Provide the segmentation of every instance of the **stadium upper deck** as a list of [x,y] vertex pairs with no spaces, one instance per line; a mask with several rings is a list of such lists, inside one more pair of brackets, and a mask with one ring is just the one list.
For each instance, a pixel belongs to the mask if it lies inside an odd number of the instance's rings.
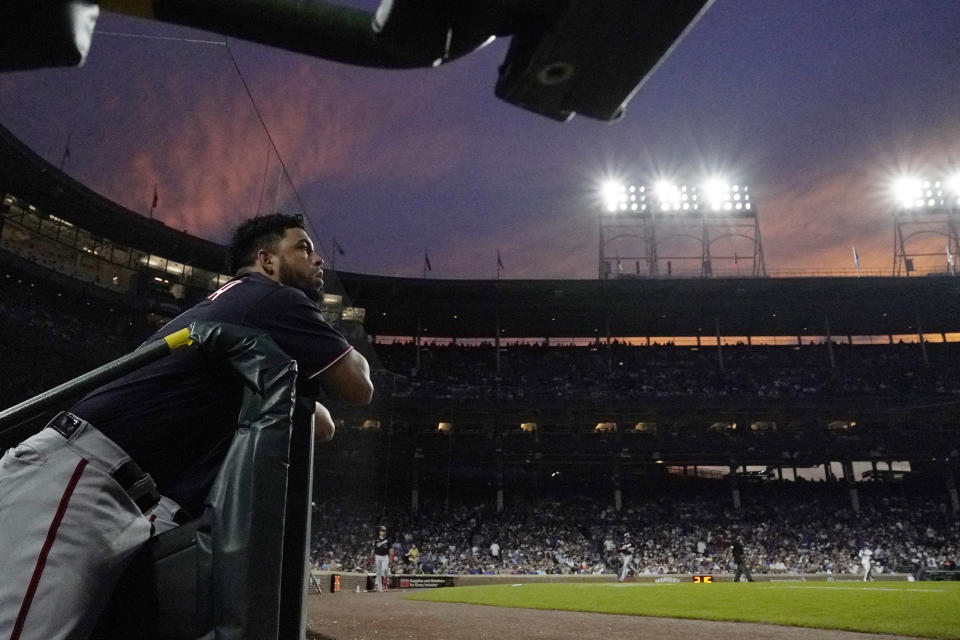
[[839,336],[917,334],[918,320],[924,333],[952,333],[960,329],[960,280],[948,277],[901,278],[796,278],[564,280],[443,281],[397,278],[341,273],[344,290],[356,306],[366,308],[366,330],[373,335],[414,336],[419,321],[427,336],[492,337],[499,313],[501,337],[705,336],[738,336],[744,343],[749,336]]

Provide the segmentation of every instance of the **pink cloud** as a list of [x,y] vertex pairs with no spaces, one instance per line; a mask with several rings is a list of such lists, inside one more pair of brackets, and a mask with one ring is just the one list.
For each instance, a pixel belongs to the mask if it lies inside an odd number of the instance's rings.
[[187,70],[167,77],[161,96],[146,78],[130,90],[138,99],[111,102],[104,111],[135,108],[136,114],[132,141],[111,148],[85,170],[97,177],[84,180],[104,195],[140,213],[147,213],[155,182],[159,184],[159,204],[154,216],[173,227],[214,239],[241,218],[273,209],[277,202],[288,211],[297,209],[290,179],[301,195],[332,181],[345,185],[389,183],[414,184],[432,181],[457,168],[467,153],[467,132],[456,126],[426,130],[404,127],[404,117],[424,99],[401,94],[388,109],[370,93],[347,90],[335,74],[317,74],[315,66],[305,61],[279,74],[247,79],[290,175],[281,175],[280,164],[247,96],[236,77],[227,77],[197,93]]

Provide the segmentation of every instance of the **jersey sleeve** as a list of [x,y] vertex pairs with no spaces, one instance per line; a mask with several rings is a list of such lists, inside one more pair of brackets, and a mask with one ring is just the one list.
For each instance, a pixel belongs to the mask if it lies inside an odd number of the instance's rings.
[[248,323],[269,332],[279,347],[297,361],[301,379],[313,379],[349,353],[353,348],[342,335],[322,318],[319,308],[300,291],[291,287],[280,287],[262,300],[249,312]]

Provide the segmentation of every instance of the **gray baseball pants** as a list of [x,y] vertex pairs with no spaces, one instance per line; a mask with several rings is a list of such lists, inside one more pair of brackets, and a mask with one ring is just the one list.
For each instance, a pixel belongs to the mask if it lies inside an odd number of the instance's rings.
[[375,555],[375,587],[377,591],[384,591],[383,582],[389,575],[389,555]]
[[118,578],[141,545],[151,536],[151,525],[136,504],[111,475],[131,458],[118,446],[84,421],[68,439],[49,426],[0,457],[0,637],[4,640],[79,640],[87,637],[110,596]]

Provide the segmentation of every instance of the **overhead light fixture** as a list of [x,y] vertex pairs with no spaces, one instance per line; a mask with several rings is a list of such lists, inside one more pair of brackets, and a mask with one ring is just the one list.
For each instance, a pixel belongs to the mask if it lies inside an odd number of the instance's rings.
[[607,180],[602,184],[600,189],[605,208],[608,212],[615,212],[621,205],[626,203],[626,189],[624,184],[615,180]]
[[923,184],[922,180],[913,176],[903,176],[894,180],[892,187],[893,195],[896,202],[902,209],[911,209],[918,206],[923,206],[922,194]]

